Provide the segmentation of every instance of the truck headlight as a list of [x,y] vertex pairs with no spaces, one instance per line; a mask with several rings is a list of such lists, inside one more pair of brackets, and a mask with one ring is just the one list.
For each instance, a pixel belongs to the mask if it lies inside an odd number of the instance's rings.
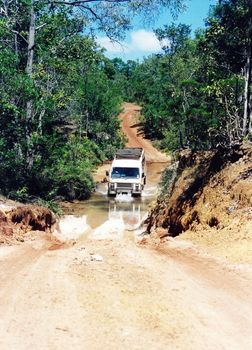
[[135,190],[138,191],[139,191],[140,187],[139,188],[139,184],[135,184]]

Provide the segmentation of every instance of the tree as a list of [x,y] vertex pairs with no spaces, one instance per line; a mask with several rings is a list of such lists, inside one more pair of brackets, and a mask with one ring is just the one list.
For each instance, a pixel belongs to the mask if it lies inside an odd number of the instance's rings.
[[218,77],[222,72],[222,78],[227,76],[229,79],[232,74],[236,74],[238,78],[242,75],[244,78],[243,101],[243,116],[237,125],[239,128],[242,136],[245,137],[251,134],[252,102],[251,90],[252,48],[252,0],[223,0],[214,8],[212,13],[207,22],[207,28],[204,40],[203,48],[207,56],[211,58],[210,62],[216,66],[215,71],[219,70]]
[[162,48],[166,53],[171,55],[174,54],[185,47],[188,41],[189,36],[191,32],[190,27],[190,26],[184,24],[180,24],[176,25],[174,23],[169,26],[165,25],[164,28],[157,29],[155,32],[157,37],[160,42],[162,46]]

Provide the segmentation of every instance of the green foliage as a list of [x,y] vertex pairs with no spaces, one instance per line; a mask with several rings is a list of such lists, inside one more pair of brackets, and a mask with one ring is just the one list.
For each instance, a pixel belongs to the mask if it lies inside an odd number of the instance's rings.
[[[235,0],[224,0],[214,7],[206,23],[206,30],[196,31],[194,40],[190,36],[190,28],[184,24],[166,26],[155,31],[158,38],[163,47],[164,53],[146,58],[144,62],[135,66],[127,82],[131,87],[131,96],[143,105],[143,124],[145,133],[150,137],[159,141],[159,145],[165,150],[170,151],[187,147],[194,149],[206,149],[222,145],[226,146],[241,141],[252,129],[252,96],[251,92],[252,50],[252,8],[251,1]],[[247,115],[245,119],[245,104],[247,98]],[[246,83],[248,86],[246,93]]]
[[61,209],[59,204],[56,201],[52,200],[46,200],[42,198],[29,195],[27,187],[23,187],[15,191],[10,191],[8,194],[8,198],[12,199],[13,200],[25,203],[31,203],[39,205],[49,209],[55,213],[56,215],[61,216],[63,213],[62,209]]
[[36,203],[37,205],[42,206],[49,209],[50,210],[55,213],[58,217],[63,215],[63,212],[60,206],[56,201],[52,200],[47,200],[40,198],[36,201]]
[[205,98],[203,90],[205,83],[200,81],[200,73],[201,63],[199,55],[197,53],[197,40],[193,40],[189,38],[190,29],[186,26],[179,25],[177,29],[173,24],[171,27],[166,26],[164,30],[157,30],[160,40],[173,38],[173,47],[170,49],[165,48],[165,54],[161,55],[153,56],[145,60],[133,73],[132,84],[136,81],[139,82],[135,85],[135,94],[144,106],[142,112],[144,117],[143,120],[145,133],[152,138],[160,140],[161,147],[169,151],[188,146],[196,149],[208,146],[210,142],[208,136],[208,131],[212,123],[211,108]]
[[24,187],[19,188],[15,191],[10,191],[8,195],[8,197],[14,200],[21,202],[25,202],[29,201],[29,199],[28,188],[24,186]]
[[94,184],[91,174],[97,164],[102,160],[100,150],[94,143],[86,138],[80,139],[72,136],[65,146],[61,145],[61,147],[52,151],[51,158],[51,165],[43,170],[42,176],[48,180],[47,184],[48,188],[43,189],[53,197],[55,196],[62,196],[70,200],[75,198],[80,199],[85,199],[89,197]]
[[160,147],[165,150],[170,151],[174,151],[180,148],[178,133],[177,133],[176,129],[174,130],[166,130],[160,143]]
[[246,57],[246,50],[250,35],[249,2],[246,0],[223,0],[218,5],[213,8],[212,13],[207,20],[207,26],[204,38],[202,38],[201,47],[211,60],[205,63],[210,64],[214,63],[219,65],[220,73],[224,73],[227,74],[231,72],[239,74],[245,63]]
[[[22,37],[17,36],[18,46],[15,51],[15,37],[7,27],[11,24],[4,20],[0,20],[0,81],[0,121],[1,125],[0,136],[0,187],[3,193],[19,200],[26,201],[40,196],[49,203],[56,197],[71,199],[77,198],[81,199],[89,197],[93,187],[92,172],[99,162],[113,155],[116,149],[122,145],[118,115],[122,101],[120,92],[113,79],[107,75],[104,64],[107,60],[99,50],[92,38],[83,35],[83,19],[71,15],[70,11],[49,11],[44,9],[37,13],[37,25],[41,27],[36,36],[35,58],[33,64],[33,74],[30,78],[25,71],[26,54],[24,37],[28,36],[28,11],[23,2],[23,12],[13,12],[13,21],[17,15],[23,26]],[[27,119],[27,103],[32,99],[32,119]],[[28,169],[27,162],[28,153],[32,158],[32,166]]]
[[161,184],[162,191],[161,192],[159,196],[159,200],[162,200],[165,196],[169,196],[172,191],[175,181],[177,177],[178,162],[174,162],[173,164],[166,168],[162,175]]
[[184,24],[180,24],[176,25],[174,23],[169,26],[165,25],[163,29],[157,29],[155,32],[158,39],[161,43],[164,51],[169,54],[174,54],[186,47],[191,30],[190,31],[190,26]]

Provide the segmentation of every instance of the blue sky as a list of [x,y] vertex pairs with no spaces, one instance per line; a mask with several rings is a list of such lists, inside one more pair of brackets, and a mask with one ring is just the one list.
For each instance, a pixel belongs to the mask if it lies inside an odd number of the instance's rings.
[[168,25],[173,22],[178,23],[183,23],[191,26],[192,32],[193,32],[198,28],[204,28],[204,20],[207,16],[211,5],[215,5],[218,0],[187,0],[186,3],[187,9],[179,15],[176,21],[171,16],[168,11],[163,13],[152,27],[146,27],[140,22],[135,22],[135,24],[131,31],[127,34],[126,39],[121,44],[111,43],[108,38],[102,36],[98,36],[97,41],[100,45],[106,49],[106,56],[110,58],[119,57],[126,61],[131,59],[135,60],[137,59],[141,60],[153,53],[157,53],[161,51],[160,45],[153,32],[153,28],[162,28],[165,24]]

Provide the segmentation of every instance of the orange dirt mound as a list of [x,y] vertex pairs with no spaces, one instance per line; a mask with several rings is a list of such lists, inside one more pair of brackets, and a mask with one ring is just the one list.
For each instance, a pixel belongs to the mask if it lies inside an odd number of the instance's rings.
[[44,232],[49,231],[56,221],[53,213],[49,209],[33,205],[23,205],[12,209],[5,213],[2,211],[0,211],[0,244],[10,244],[16,241],[23,241],[24,233],[31,231],[42,231]]
[[[209,251],[222,257],[229,257],[234,261],[241,261],[252,262],[252,149],[251,145],[236,146],[231,149],[223,149],[215,151],[193,153],[185,150],[180,156],[175,180],[170,185],[169,191],[157,204],[152,210],[147,221],[147,232],[154,233],[157,228],[164,228],[167,234],[174,237],[179,235],[179,239],[188,239],[203,246]],[[236,252],[231,249],[235,247],[240,248]]]

